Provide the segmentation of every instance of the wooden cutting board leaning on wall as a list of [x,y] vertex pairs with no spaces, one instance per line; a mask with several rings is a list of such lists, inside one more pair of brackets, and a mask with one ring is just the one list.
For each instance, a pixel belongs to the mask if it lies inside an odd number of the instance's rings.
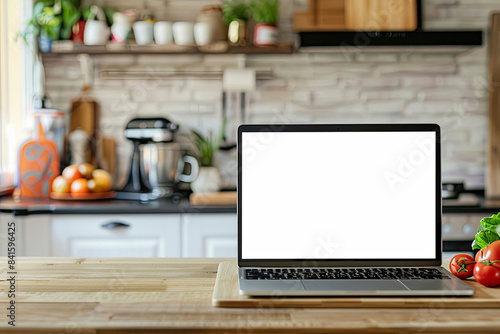
[[97,167],[97,140],[98,118],[98,103],[86,94],[91,87],[85,86],[82,90],[81,96],[71,101],[70,122],[70,126],[69,133],[70,133],[79,128],[84,131],[85,131],[89,139],[89,148],[87,151],[87,156],[86,161]]
[[309,0],[309,7],[308,11],[302,12],[296,12],[294,16],[294,29],[299,32],[304,31],[409,31],[417,29],[417,5],[416,0]]

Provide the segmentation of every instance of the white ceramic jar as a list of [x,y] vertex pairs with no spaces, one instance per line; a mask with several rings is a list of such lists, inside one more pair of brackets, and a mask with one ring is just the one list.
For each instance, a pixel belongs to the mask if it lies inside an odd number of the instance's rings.
[[194,39],[194,24],[191,22],[175,22],[172,26],[174,40],[175,44],[180,45],[191,46],[195,44]]
[[161,45],[172,44],[173,42],[172,23],[168,21],[159,21],[154,24],[154,39],[156,44]]
[[136,42],[139,45],[145,45],[149,44],[153,42],[153,23],[148,21],[138,21],[133,24],[133,26],[134,34]]
[[213,42],[213,29],[212,25],[206,22],[199,22],[194,25],[194,39],[197,45],[205,45],[209,44]]

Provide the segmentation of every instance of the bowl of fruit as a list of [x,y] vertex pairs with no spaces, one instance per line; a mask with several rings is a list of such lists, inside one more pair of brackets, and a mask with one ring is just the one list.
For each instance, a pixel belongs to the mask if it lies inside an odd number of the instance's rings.
[[63,200],[87,200],[108,199],[113,198],[117,195],[112,189],[112,183],[110,174],[106,171],[102,169],[96,169],[92,164],[84,163],[86,164],[75,165],[71,165],[65,168],[60,176],[57,176],[54,180],[52,184],[50,196],[52,199]]

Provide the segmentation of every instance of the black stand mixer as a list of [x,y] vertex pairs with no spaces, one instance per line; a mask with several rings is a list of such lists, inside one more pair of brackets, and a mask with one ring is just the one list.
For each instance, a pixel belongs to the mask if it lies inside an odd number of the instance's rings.
[[129,175],[126,185],[118,192],[116,198],[121,199],[147,201],[156,199],[162,195],[154,192],[153,188],[148,182],[146,177],[144,176],[145,172],[141,152],[141,146],[149,144],[160,143],[169,143],[173,142],[174,138],[173,134],[177,131],[178,125],[171,122],[164,118],[135,118],[128,122],[123,135],[132,142],[134,146]]

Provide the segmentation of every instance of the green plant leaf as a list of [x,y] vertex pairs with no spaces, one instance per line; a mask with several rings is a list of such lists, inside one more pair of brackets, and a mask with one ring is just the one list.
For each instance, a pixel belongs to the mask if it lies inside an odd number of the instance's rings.
[[222,5],[223,17],[223,21],[227,24],[235,20],[240,20],[247,21],[250,17],[250,6],[246,1],[242,0],[226,0]]
[[226,124],[226,119],[224,119],[221,130],[215,135],[211,130],[206,137],[204,136],[197,131],[193,129],[192,132],[195,137],[195,143],[200,153],[199,158],[200,162],[202,166],[213,166],[213,157],[215,152],[219,149],[225,134]]
[[258,23],[273,24],[277,24],[278,20],[278,0],[254,0],[250,5],[252,12],[254,20]]
[[[42,2],[37,2],[33,7],[33,17],[34,17],[41,13],[44,8],[45,8],[45,4]],[[33,18],[32,19],[33,21]]]
[[104,14],[105,14],[108,26],[111,26],[113,23],[113,16],[115,12],[116,14],[116,10],[107,8],[103,8]]
[[62,0],[62,22],[61,35],[61,39],[69,39],[71,35],[71,30],[74,24],[80,19],[81,15],[81,11],[79,8],[79,4],[75,7],[75,0]]
[[88,7],[84,7],[82,11],[82,16],[85,21],[87,21],[89,17],[90,13],[90,6],[86,6]]

